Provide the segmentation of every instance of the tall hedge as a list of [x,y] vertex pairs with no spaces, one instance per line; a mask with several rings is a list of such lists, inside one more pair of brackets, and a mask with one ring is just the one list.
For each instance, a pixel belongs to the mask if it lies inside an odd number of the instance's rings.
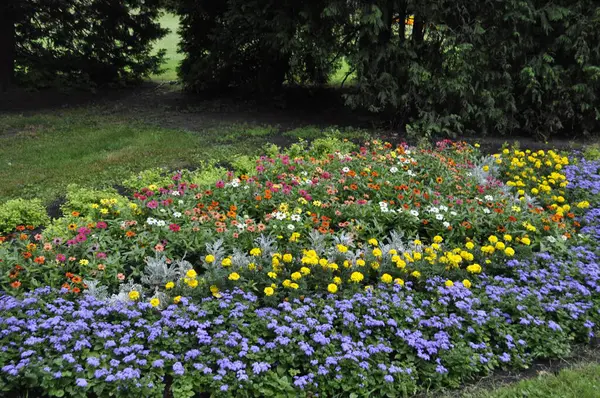
[[198,0],[179,0],[179,12],[183,19],[183,50],[187,57],[181,67],[181,75],[188,89],[197,91],[247,85],[275,88],[285,82],[323,83],[336,68],[341,54],[346,58],[356,75],[354,91],[347,96],[348,105],[385,113],[393,120],[407,124],[415,131],[436,134],[475,132],[481,134],[530,134],[545,138],[555,135],[591,134],[600,131],[600,3],[592,0],[559,0],[551,2],[539,0],[456,0],[451,2],[438,0],[313,0],[304,2],[263,0],[225,0],[218,2]]
[[40,86],[71,83],[102,84],[135,80],[158,71],[162,62],[162,53],[153,53],[152,44],[167,33],[157,22],[162,0],[6,0],[2,7],[3,17],[1,21],[4,38],[0,47],[3,64],[1,80],[5,86],[8,78],[22,84]]

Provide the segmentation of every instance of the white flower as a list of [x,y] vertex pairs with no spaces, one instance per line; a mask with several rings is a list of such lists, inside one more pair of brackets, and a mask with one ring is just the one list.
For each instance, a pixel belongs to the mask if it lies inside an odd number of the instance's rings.
[[304,171],[303,172],[302,170],[301,175],[306,176],[308,175],[308,172]]
[[245,190],[247,190],[251,188],[247,185],[244,185],[243,188]]
[[568,239],[565,235],[561,235],[561,239],[564,241],[566,241]]
[[293,231],[295,228],[296,227],[292,224],[288,224],[287,227],[288,230]]
[[406,150],[405,153],[406,155],[410,155],[411,153],[411,151],[410,150]]
[[486,215],[487,214],[491,213],[491,212],[488,208],[484,208],[483,211]]
[[162,213],[166,213],[166,209],[160,209],[159,211]]
[[348,173],[350,170],[350,168],[348,167],[344,167],[342,170],[343,173]]
[[182,200],[178,200],[178,204],[181,205],[185,204],[184,203],[184,201]]
[[412,170],[408,170],[407,174],[410,176],[414,176],[416,175]]
[[247,226],[243,223],[239,223],[235,226],[241,231],[243,231],[246,227]]
[[293,214],[291,217],[291,220],[297,222],[301,221],[301,216],[297,214]]
[[231,183],[230,185],[233,187],[238,187],[240,184],[240,180],[238,179],[234,179]]
[[163,220],[158,220],[156,223],[156,225],[162,227],[166,226],[166,222]]
[[551,243],[556,243],[557,239],[552,236],[548,236],[546,239]]
[[178,212],[174,212],[173,215],[173,217],[178,218],[180,218],[182,215],[182,213]]
[[385,213],[389,212],[389,209],[386,207],[380,207],[381,212]]
[[444,223],[443,221],[443,225],[446,229],[447,228],[450,226],[450,223],[446,221]]
[[178,191],[174,191],[170,193],[172,194],[170,195],[175,196],[180,196],[180,192]]
[[448,211],[448,207],[444,205],[440,205],[439,208],[440,210],[445,212]]
[[439,209],[435,207],[429,207],[428,211],[431,213],[437,213],[435,214],[439,213]]
[[453,211],[452,211],[449,213],[453,216],[457,216],[457,212]]
[[391,173],[395,173],[398,172],[398,168],[394,166],[395,167],[391,167],[390,170]]
[[438,220],[443,220],[444,218],[445,217],[441,214],[438,214],[434,217]]
[[279,212],[280,211],[276,212],[275,213],[275,218],[278,220],[284,220],[286,217],[285,213]]
[[388,208],[386,207],[388,207],[388,203],[386,202],[379,202],[379,206],[383,208],[384,207]]
[[493,196],[489,195],[487,195],[483,198],[487,201],[492,201],[494,200]]
[[149,217],[146,222],[149,225],[155,225],[157,224],[157,220],[151,217]]
[[411,210],[410,213],[412,215],[415,217],[419,217],[419,212],[416,210]]

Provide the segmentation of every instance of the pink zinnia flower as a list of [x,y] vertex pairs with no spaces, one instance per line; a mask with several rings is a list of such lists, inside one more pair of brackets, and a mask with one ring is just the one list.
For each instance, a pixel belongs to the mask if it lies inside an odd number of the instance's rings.
[[118,273],[117,275],[117,279],[121,281],[125,280],[125,275],[121,273]]
[[99,229],[106,229],[107,227],[107,223],[103,221],[99,221],[101,222],[97,222],[96,227]]
[[42,239],[42,235],[40,234],[36,234],[34,237],[34,238],[36,241],[40,241]]
[[148,208],[155,209],[158,207],[158,202],[155,200],[151,200],[153,201],[149,201],[146,205]]
[[181,227],[179,225],[175,224],[170,224],[169,227],[170,230],[174,232],[176,232],[180,231]]
[[106,253],[102,252],[100,252],[96,254],[96,257],[100,259],[105,259],[107,257]]
[[159,243],[160,244],[155,245],[155,247],[154,247],[157,252],[161,252],[164,251],[164,247],[163,245]]
[[215,185],[217,189],[218,188],[224,188],[225,184],[222,180],[218,180],[220,181],[217,181]]
[[63,254],[57,254],[56,256],[56,260],[60,262],[62,262],[66,261],[66,256]]

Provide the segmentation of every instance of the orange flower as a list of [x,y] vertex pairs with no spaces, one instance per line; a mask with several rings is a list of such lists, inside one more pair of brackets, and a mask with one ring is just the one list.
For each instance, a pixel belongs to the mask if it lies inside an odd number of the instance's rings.
[[70,279],[71,278],[75,275],[70,272],[67,272],[65,275],[66,277]]
[[79,217],[80,213],[78,211],[74,211],[70,214],[75,217]]
[[28,235],[24,234],[20,234],[19,239],[25,241],[23,240],[27,240],[28,239]]
[[72,292],[76,294],[80,293],[80,289],[78,287],[74,287],[76,288],[73,288]]
[[437,183],[440,184],[443,182],[443,178],[441,177],[437,177],[436,180]]
[[31,258],[32,257],[32,253],[28,252],[24,252],[23,255],[24,258],[27,259]]
[[136,236],[136,233],[132,231],[127,231],[125,235],[126,235],[126,237],[130,238]]
[[21,225],[20,225],[16,227],[16,230],[19,231],[23,231],[25,230],[25,226]]
[[34,261],[35,262],[41,265],[45,263],[45,257],[43,256],[39,256],[35,258]]
[[15,281],[11,283],[10,286],[15,289],[20,287],[21,286],[21,282],[19,281]]
[[68,283],[64,283],[61,287],[65,289],[70,290],[70,285]]
[[82,282],[82,278],[78,276],[75,276],[72,278],[72,282],[78,284]]

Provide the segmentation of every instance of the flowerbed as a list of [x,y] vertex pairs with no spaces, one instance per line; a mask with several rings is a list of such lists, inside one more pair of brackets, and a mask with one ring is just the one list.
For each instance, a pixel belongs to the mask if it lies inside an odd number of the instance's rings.
[[554,152],[536,152],[507,149],[495,156],[482,156],[474,146],[441,141],[433,150],[373,143],[354,151],[330,152],[322,142],[307,148],[300,146],[259,158],[253,171],[233,172],[207,186],[196,173],[178,172],[168,185],[147,183],[130,198],[95,195],[64,205],[69,214],[32,237],[25,226],[0,244],[1,283],[8,295],[1,301],[0,390],[32,389],[50,395],[125,395],[162,396],[166,387],[179,397],[209,392],[219,396],[321,396],[408,395],[426,387],[456,386],[465,379],[500,366],[523,367],[535,358],[567,354],[573,341],[584,341],[594,334],[599,318],[600,278],[597,241],[600,234],[599,163],[583,161],[571,166],[567,157]]

